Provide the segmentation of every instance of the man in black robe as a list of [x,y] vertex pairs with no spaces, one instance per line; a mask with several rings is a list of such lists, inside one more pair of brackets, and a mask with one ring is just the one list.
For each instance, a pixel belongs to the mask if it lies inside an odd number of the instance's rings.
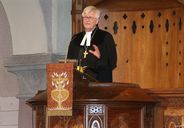
[[112,82],[112,70],[116,67],[117,57],[116,48],[114,40],[111,34],[98,28],[98,21],[100,16],[100,12],[96,7],[92,6],[89,6],[84,9],[82,14],[83,18],[83,26],[84,24],[85,31],[79,33],[73,36],[69,46],[67,58],[70,59],[77,59],[78,61],[78,65],[83,67],[85,68],[85,72],[90,74],[91,75],[100,82]]

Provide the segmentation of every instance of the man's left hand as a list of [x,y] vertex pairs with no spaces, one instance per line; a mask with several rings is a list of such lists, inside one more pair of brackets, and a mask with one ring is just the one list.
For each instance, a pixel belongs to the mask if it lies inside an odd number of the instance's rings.
[[99,59],[100,59],[100,55],[101,57],[99,49],[96,45],[93,45],[94,49],[95,50],[89,50],[90,54],[91,53]]

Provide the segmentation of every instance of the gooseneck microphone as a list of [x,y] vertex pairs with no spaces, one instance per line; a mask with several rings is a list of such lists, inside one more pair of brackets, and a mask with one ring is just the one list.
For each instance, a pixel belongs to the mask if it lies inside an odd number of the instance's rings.
[[78,55],[78,59],[77,70],[81,72],[83,72],[83,68],[82,64],[83,54],[84,51],[83,48],[80,48]]

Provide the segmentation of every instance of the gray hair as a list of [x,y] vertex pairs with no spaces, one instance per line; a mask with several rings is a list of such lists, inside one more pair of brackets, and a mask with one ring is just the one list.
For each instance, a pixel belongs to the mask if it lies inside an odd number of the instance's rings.
[[84,9],[82,13],[82,15],[83,17],[87,15],[88,13],[93,12],[95,13],[95,17],[98,19],[100,16],[100,10],[98,9],[94,6],[88,6],[85,8]]

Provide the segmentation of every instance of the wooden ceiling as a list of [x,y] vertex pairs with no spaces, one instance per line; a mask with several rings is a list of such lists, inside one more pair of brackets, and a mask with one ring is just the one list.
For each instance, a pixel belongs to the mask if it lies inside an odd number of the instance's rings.
[[184,7],[184,0],[88,0],[87,4],[90,5],[96,5],[98,7],[104,9],[102,8],[110,9],[112,11],[118,11],[141,10],[146,10],[159,9],[176,8],[180,7]]
[[184,0],[177,0],[181,3],[184,4]]

